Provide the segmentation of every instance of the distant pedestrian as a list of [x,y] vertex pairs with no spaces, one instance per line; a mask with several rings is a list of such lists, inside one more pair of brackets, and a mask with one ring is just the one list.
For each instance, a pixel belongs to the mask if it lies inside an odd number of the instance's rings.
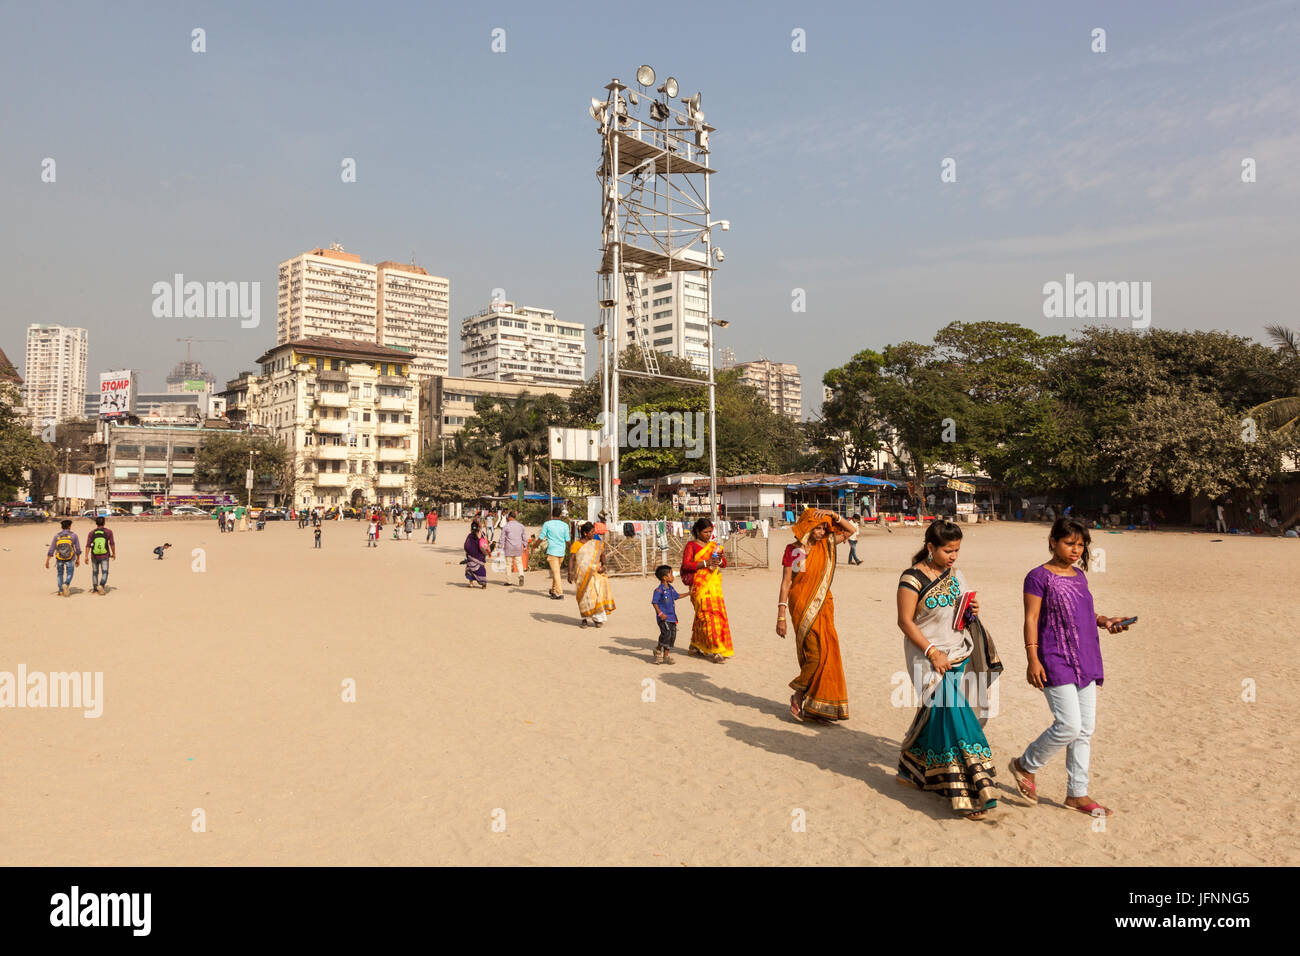
[[438,520],[438,515],[435,508],[431,508],[426,517],[426,542],[436,543]]
[[561,581],[560,570],[566,556],[571,535],[568,522],[562,519],[562,509],[553,509],[551,520],[544,523],[540,530],[540,538],[546,542],[546,556],[552,578],[550,597],[555,600],[563,600],[563,587]]
[[522,587],[525,581],[524,574],[527,564],[525,544],[526,544],[527,531],[524,525],[518,521],[516,511],[510,511],[507,516],[501,534],[502,549],[507,563],[507,575],[517,574],[518,585]]
[[322,529],[317,527],[314,531],[314,548],[318,549],[321,548]]
[[1225,509],[1223,503],[1216,504],[1216,518],[1215,531],[1221,533],[1227,533],[1227,527],[1225,517]]
[[56,569],[58,592],[61,596],[70,596],[70,588],[75,568],[80,562],[82,551],[80,542],[76,533],[72,531],[72,520],[63,519],[60,530],[53,535],[47,554],[45,569],[49,568],[51,558],[56,559]]
[[114,537],[112,531],[105,527],[105,518],[101,515],[95,519],[96,526],[87,536],[87,548],[92,574],[92,593],[107,594],[107,582],[111,560],[116,558]]
[[153,549],[153,553],[156,555],[158,560],[162,560],[166,549],[172,547],[171,543],[166,543]]
[[859,529],[862,518],[860,514],[855,513],[853,516],[853,521],[855,529],[848,539],[850,550],[847,562],[851,565],[859,565],[863,563],[857,554],[856,548],[860,533]]
[[470,586],[477,584],[482,588],[487,589],[486,578],[487,574],[486,561],[490,552],[486,535],[482,532],[480,524],[476,521],[471,523],[471,527],[464,544],[466,557],[464,562],[466,566],[465,576]]
[[412,533],[415,528],[415,520],[413,515],[409,512],[407,512],[403,526],[406,541],[410,539]]
[[367,547],[377,547],[381,526],[378,515],[373,514],[369,523],[367,533]]

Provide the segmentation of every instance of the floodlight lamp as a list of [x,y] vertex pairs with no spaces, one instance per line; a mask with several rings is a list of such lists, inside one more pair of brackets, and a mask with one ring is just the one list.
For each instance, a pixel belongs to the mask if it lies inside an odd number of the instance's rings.
[[658,91],[663,93],[669,98],[676,98],[679,89],[677,81],[674,77],[669,76],[661,87],[658,88]]
[[685,100],[684,101],[691,112],[699,112],[701,105],[702,95],[699,91],[697,93]]
[[648,65],[642,65],[637,69],[636,76],[637,83],[644,87],[652,87],[655,80],[655,71]]

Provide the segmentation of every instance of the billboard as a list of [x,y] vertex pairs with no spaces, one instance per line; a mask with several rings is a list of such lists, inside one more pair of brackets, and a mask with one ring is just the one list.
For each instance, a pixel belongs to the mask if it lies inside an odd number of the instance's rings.
[[183,381],[182,388],[182,392],[208,392],[208,383],[203,379],[187,379]]
[[119,370],[100,373],[100,396],[99,415],[102,420],[115,419],[135,414],[136,386],[137,376],[133,370]]
[[600,430],[594,430],[552,427],[548,428],[549,453],[552,460],[581,461],[602,461],[600,446]]

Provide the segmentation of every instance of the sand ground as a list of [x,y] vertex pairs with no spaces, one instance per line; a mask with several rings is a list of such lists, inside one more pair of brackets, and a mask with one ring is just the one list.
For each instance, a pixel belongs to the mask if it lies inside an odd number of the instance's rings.
[[[1031,808],[1016,798],[1005,763],[1051,722],[1046,703],[1024,680],[1020,593],[1024,573],[1045,559],[1046,526],[998,523],[969,528],[959,564],[981,595],[982,615],[1007,665],[1000,687],[1000,712],[987,727],[1005,797],[986,823],[958,819],[937,799],[894,782],[898,743],[913,711],[890,703],[904,663],[893,603],[897,576],[921,541],[918,529],[864,533],[860,568],[841,565],[833,587],[853,717],[833,727],[792,723],[786,683],[798,672],[793,644],[773,633],[780,569],[728,572],[724,583],[738,655],[722,666],[679,655],[676,667],[654,667],[650,578],[615,578],[616,613],[601,631],[579,629],[575,601],[549,602],[544,572],[531,572],[524,588],[508,587],[494,574],[486,591],[466,589],[459,564],[465,524],[444,522],[438,544],[387,540],[368,551],[359,522],[326,525],[321,551],[295,523],[272,523],[265,531],[220,535],[211,521],[166,523],[114,522],[119,552],[106,597],[89,594],[89,569],[78,567],[72,598],[56,598],[54,571],[41,567],[54,524],[0,528],[3,622],[0,671],[103,671],[103,714],[94,720],[73,709],[0,709],[0,859],[9,864],[1170,864],[1297,864],[1300,811],[1283,770],[1297,752],[1295,630],[1288,613],[1300,579],[1300,541],[1177,533],[1099,533],[1107,570],[1090,575],[1099,613],[1142,617],[1127,635],[1102,635],[1106,672],[1092,757],[1092,793],[1117,811],[1100,833],[1089,817],[1064,809],[1064,755],[1039,774],[1042,804]],[[689,641],[690,603],[683,600],[681,651]],[[175,545],[162,562],[149,552],[165,539]],[[346,679],[355,680],[356,702],[342,700]],[[773,533],[774,566],[786,539]],[[1255,701],[1242,700],[1247,680],[1255,682]],[[201,807],[207,830],[191,825]]]

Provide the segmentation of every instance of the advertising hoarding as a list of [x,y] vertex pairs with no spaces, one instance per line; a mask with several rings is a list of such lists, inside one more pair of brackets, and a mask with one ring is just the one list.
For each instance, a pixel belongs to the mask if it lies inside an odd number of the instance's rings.
[[135,414],[136,386],[137,376],[133,370],[117,370],[100,373],[100,394],[99,417],[103,420],[115,419]]

